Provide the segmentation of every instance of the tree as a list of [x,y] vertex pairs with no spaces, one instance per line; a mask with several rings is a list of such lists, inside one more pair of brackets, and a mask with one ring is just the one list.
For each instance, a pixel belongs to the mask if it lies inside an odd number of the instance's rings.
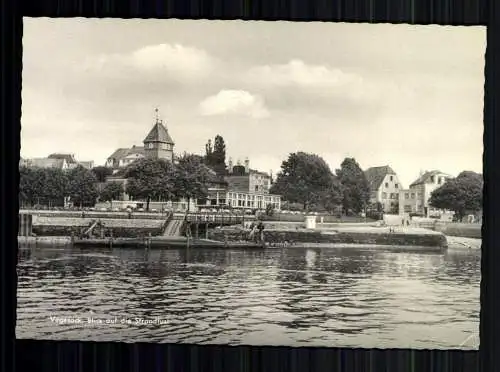
[[301,203],[305,211],[313,203],[317,203],[325,195],[325,190],[330,190],[333,194],[337,188],[331,186],[335,183],[335,178],[326,162],[322,158],[317,155],[303,152],[298,152],[290,154],[287,160],[283,161],[280,172],[278,173],[276,181],[272,186],[270,192],[276,194],[280,194],[288,201],[292,203]]
[[337,177],[338,177],[343,189],[343,197],[342,204],[343,208],[346,213],[350,210],[356,213],[360,213],[366,209],[370,196],[370,191],[369,184],[363,171],[354,158],[345,158],[341,165],[341,168],[336,170]]
[[185,154],[180,158],[178,163],[175,168],[175,175],[173,180],[174,184],[174,195],[179,198],[186,198],[188,201],[188,211],[189,207],[190,199],[206,199],[208,192],[208,188],[209,184],[216,181],[216,176],[203,162],[197,155]]
[[81,166],[77,166],[77,167],[69,171],[68,175],[67,194],[73,202],[74,204],[82,206],[94,206],[98,196],[97,186],[96,188],[97,178],[93,172]]
[[42,170],[43,178],[43,198],[47,201],[49,206],[64,206],[64,198],[67,194],[69,185],[69,181],[70,179],[65,171],[61,169],[55,168],[48,168]]
[[330,186],[321,193],[320,192],[319,198],[325,210],[331,214],[335,214],[337,211],[340,205],[342,205],[343,195],[342,185],[336,177],[334,177]]
[[205,147],[206,151],[205,164],[215,170],[218,175],[222,175],[226,174],[226,162],[225,164],[226,156],[226,146],[223,137],[217,134],[212,145],[212,141],[209,139]]
[[212,143],[211,139],[209,139],[205,146],[205,157],[206,163],[207,165],[211,165],[213,161],[213,150]]
[[274,211],[275,207],[273,203],[269,203],[271,204],[267,204],[266,207],[265,214],[268,216],[272,216],[274,215]]
[[64,203],[64,198],[66,194],[68,179],[64,171],[56,168],[31,168],[23,166],[19,168],[20,175],[19,186],[20,195],[25,203],[32,205],[35,204],[44,204],[50,206],[62,206]]
[[455,179],[450,179],[442,186],[432,192],[428,203],[435,208],[453,210],[458,220],[462,220],[467,212],[476,212],[482,209],[482,204],[483,179],[481,174],[469,171],[463,171]]
[[94,174],[95,175],[98,182],[102,183],[106,181],[106,177],[112,174],[113,170],[111,168],[102,166],[98,166],[91,169]]
[[111,204],[111,208],[112,206],[112,201],[115,200],[119,199],[124,190],[123,184],[120,182],[108,182],[104,187],[100,193],[99,198],[103,201],[109,201]]
[[152,199],[170,200],[173,196],[174,184],[173,175],[174,177],[174,170],[173,166],[169,161],[162,159],[139,159],[128,166],[124,173],[127,179],[126,192],[136,199],[146,199],[146,210],[149,210],[149,204]]
[[30,205],[35,204],[37,200],[40,196],[40,188],[42,184],[40,182],[40,177],[37,173],[38,169],[21,166],[19,169],[20,178],[19,181],[19,194],[20,198],[26,203]]

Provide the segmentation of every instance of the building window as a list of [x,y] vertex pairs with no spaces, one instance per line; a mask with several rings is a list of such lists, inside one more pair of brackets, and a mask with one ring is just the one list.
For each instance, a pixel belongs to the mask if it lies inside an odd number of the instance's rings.
[[431,183],[435,183],[435,176],[431,176],[430,179]]
[[396,189],[398,189],[398,183],[396,183],[395,186]]
[[393,176],[391,174],[390,179],[390,181],[393,181]]
[[438,184],[441,184],[442,182],[442,177],[438,177]]
[[387,182],[385,184],[385,188],[388,188],[389,186]]
[[409,199],[409,193],[405,193],[405,199]]
[[382,195],[382,199],[387,199],[387,193],[383,192]]
[[258,191],[259,189],[258,185],[255,186],[255,191]]
[[423,195],[422,192],[418,192],[417,194],[420,199]]
[[411,198],[414,199],[415,197],[415,193],[411,193]]

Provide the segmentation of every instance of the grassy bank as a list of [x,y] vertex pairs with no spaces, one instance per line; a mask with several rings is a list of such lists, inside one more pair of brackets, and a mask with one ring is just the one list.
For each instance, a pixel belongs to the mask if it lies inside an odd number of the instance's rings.
[[434,228],[435,231],[441,232],[448,236],[468,238],[474,238],[481,239],[482,235],[481,230],[482,225],[478,224],[458,223],[437,223]]
[[[109,212],[89,211],[85,211],[84,215],[87,218],[91,218],[98,219],[96,218],[117,219],[141,219],[164,220],[169,216],[165,213],[139,212],[134,212],[130,215],[126,212]],[[20,210],[20,213],[31,214],[35,216],[46,217],[71,218],[82,218],[82,211],[54,211],[32,210]]]
[[[164,231],[166,220],[138,219],[119,219],[99,218],[104,225],[106,235],[110,235],[112,231],[113,237],[142,237],[151,234],[152,236],[159,235]],[[39,236],[70,236],[73,234],[77,236],[83,231],[87,229],[94,219],[90,218],[47,217],[37,216],[33,216],[33,233]]]

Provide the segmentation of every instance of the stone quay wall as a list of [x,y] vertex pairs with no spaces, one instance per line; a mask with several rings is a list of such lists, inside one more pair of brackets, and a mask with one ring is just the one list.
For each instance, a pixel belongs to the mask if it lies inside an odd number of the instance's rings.
[[[316,230],[308,230],[304,229],[288,230],[278,229],[280,230],[264,230],[264,241],[274,244],[299,242],[304,243],[325,243],[342,244],[373,245],[407,246],[438,247],[447,247],[446,237],[440,233],[427,233],[423,231],[411,231],[389,232],[386,228],[380,231],[370,230],[361,231],[351,230],[331,232]],[[209,239],[221,241],[243,241],[248,239],[249,231],[240,229],[211,229],[208,234]]]

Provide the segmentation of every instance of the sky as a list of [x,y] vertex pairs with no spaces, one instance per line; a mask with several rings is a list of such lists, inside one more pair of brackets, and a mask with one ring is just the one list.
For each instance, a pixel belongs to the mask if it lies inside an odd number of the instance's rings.
[[301,23],[285,22],[91,19],[81,18],[24,18],[21,153],[23,158],[44,157],[54,152],[74,153],[78,160],[92,160],[101,165],[116,148],[140,145],[154,123],[156,107],[175,143],[175,151],[203,154],[207,140],[220,134],[226,142],[228,158],[243,162],[248,156],[251,168],[275,173],[290,153],[300,151],[318,154],[325,159],[334,172],[345,157],[354,157],[363,169],[373,166],[389,165],[396,171],[403,186],[407,187],[424,170],[438,169],[455,176],[462,170],[482,172],[485,27],[379,25],[315,22]]

